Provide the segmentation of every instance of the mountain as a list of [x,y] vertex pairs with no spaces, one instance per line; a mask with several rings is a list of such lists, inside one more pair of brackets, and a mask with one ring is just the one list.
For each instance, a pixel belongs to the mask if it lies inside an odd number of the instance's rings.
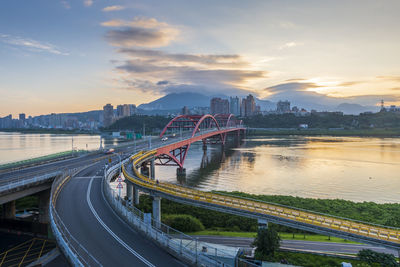
[[[174,93],[168,94],[154,101],[147,103],[139,105],[137,109],[144,110],[143,114],[148,114],[153,113],[157,110],[157,114],[161,114],[166,113],[160,111],[167,111],[173,112],[180,109],[184,106],[191,108],[196,107],[210,107],[210,100],[214,97],[219,97],[225,99],[229,99],[229,97],[221,94],[208,96],[199,93],[187,92],[183,92],[181,93]],[[256,104],[259,105],[262,111],[268,110],[272,110],[276,109],[276,103],[266,100],[255,98]]]
[[145,110],[173,110],[180,109],[184,106],[191,108],[198,106],[199,107],[208,107],[210,104],[210,99],[213,97],[203,95],[198,93],[186,92],[181,93],[174,93],[168,94],[156,100],[149,103],[139,105],[138,108]]
[[261,111],[265,111],[276,110],[276,103],[268,100],[264,100],[256,98],[255,99],[256,105],[259,105]]
[[345,114],[352,114],[357,115],[364,112],[377,112],[379,111],[379,107],[373,106],[364,106],[359,104],[349,103],[340,103],[335,109],[335,110],[343,112]]
[[[280,100],[289,100],[292,107],[295,106],[309,110],[314,109],[318,111],[340,111],[346,114],[357,114],[368,111],[375,112],[379,111],[379,108],[374,106],[365,106],[354,103],[342,103],[343,99],[330,97],[313,92],[301,92],[295,91],[293,92],[284,92],[273,95],[271,98],[265,99],[261,99],[255,98],[256,104],[260,106],[261,111],[265,111],[276,110],[276,103]],[[138,108],[141,114],[153,115],[158,114],[162,115],[178,113],[184,105],[190,108],[197,107],[210,107],[210,100],[214,97],[219,97],[225,99],[229,99],[229,97],[221,94],[209,96],[200,93],[188,92],[182,92],[180,93],[171,93],[151,102],[139,105]]]

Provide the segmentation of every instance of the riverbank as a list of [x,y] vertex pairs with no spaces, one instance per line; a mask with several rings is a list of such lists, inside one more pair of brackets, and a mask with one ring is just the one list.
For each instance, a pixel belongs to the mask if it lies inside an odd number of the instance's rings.
[[[247,198],[303,209],[356,220],[374,224],[377,224],[394,227],[400,227],[400,204],[379,204],[372,202],[355,202],[337,199],[316,199],[274,195],[256,195],[237,192],[218,192],[222,194],[233,195],[238,197]],[[251,236],[256,232],[258,227],[257,220],[201,208],[191,206],[170,201],[163,198],[161,207],[163,216],[178,214],[183,214],[191,216],[200,221],[205,228],[193,231],[197,232],[206,230],[212,232],[231,232],[231,233]],[[138,208],[145,212],[151,212],[152,208],[152,201],[149,196],[143,195],[140,198],[140,204]],[[314,235],[313,233],[309,233],[296,229],[280,225],[277,228],[278,232],[295,235],[299,234]],[[321,237],[324,239],[329,239],[329,237]]]
[[9,129],[1,129],[0,132],[13,132],[17,133],[36,134],[57,134],[72,135],[70,134],[77,135],[99,135],[102,133],[99,131],[89,131],[75,130],[55,129],[32,129],[16,128],[13,128]]
[[281,135],[286,136],[292,135],[305,136],[333,136],[356,137],[400,137],[400,128],[382,128],[360,129],[342,129],[332,128],[328,129],[316,128],[305,129],[293,128],[249,128],[246,133],[251,136],[277,136]]

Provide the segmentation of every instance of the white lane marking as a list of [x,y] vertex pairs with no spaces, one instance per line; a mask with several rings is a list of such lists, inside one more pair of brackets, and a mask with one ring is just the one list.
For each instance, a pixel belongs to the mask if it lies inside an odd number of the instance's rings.
[[90,176],[92,177],[88,176],[81,176],[77,177],[74,177],[74,179],[93,179],[91,178],[96,179],[100,179],[104,177],[100,176]]
[[89,206],[90,209],[97,220],[110,235],[118,242],[130,252],[145,264],[150,267],[155,267],[155,266],[134,250],[130,247],[113,232],[111,230],[101,219],[93,207],[93,206],[90,199],[91,186],[93,181],[93,179],[91,179],[88,186],[87,195],[87,202]]

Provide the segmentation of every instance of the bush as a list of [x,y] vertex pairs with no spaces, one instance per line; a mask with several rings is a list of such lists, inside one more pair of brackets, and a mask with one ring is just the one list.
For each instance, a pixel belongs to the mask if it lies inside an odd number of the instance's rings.
[[390,254],[376,252],[369,249],[364,249],[360,251],[359,251],[358,255],[359,259],[366,262],[370,264],[377,263],[382,265],[380,266],[399,266],[394,255]]
[[205,229],[201,221],[194,217],[189,215],[178,215],[174,214],[172,215],[166,215],[162,216],[162,221],[163,223],[168,225],[173,228],[182,232],[192,232],[201,231]]
[[261,228],[258,230],[257,235],[255,239],[253,245],[257,247],[256,248],[255,254],[257,259],[265,259],[274,256],[275,252],[279,249],[280,245],[280,238],[277,231],[275,226],[270,224],[268,228]]

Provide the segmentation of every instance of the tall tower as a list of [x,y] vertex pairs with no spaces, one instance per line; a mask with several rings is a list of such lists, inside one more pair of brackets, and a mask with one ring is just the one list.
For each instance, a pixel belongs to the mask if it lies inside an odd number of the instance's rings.
[[386,110],[384,106],[384,101],[382,98],[381,103],[381,110],[379,111],[385,111]]

